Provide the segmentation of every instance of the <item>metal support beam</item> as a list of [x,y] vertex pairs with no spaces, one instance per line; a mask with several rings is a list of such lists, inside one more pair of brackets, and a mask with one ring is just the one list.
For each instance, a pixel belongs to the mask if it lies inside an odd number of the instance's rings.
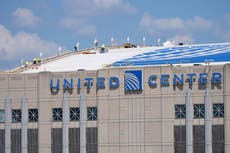
[[85,145],[85,123],[84,118],[85,110],[84,97],[83,92],[80,96],[80,153],[85,153],[85,148],[86,150]]
[[10,137],[10,108],[9,97],[6,97],[5,102],[5,153],[11,153],[10,140],[11,142]]
[[211,108],[210,101],[209,96],[210,98],[209,90],[207,87],[205,94],[205,153],[212,153],[212,145],[211,140],[212,136],[211,127]]
[[21,119],[22,117],[21,132],[21,145],[22,145],[21,149],[22,153],[27,153],[27,124],[26,126],[27,120],[27,116],[26,101],[24,96],[21,101],[21,106],[22,114]]
[[66,97],[66,93],[64,91],[63,104],[63,134],[62,132],[63,138],[63,151],[61,152],[66,153],[70,152],[69,151],[68,144],[68,134],[67,119],[67,113],[68,109]]
[[187,94],[186,110],[186,153],[192,153],[193,148],[191,147],[193,147],[192,144],[192,132],[191,117],[191,92],[189,88]]

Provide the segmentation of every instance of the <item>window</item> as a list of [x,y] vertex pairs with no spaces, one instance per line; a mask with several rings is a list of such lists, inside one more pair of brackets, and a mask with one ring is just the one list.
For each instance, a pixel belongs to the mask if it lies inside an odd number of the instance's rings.
[[16,123],[17,122],[21,122],[21,110],[19,109],[16,109],[12,110],[12,122]]
[[180,104],[182,105],[175,105],[175,118],[178,119],[182,119],[186,117],[186,105],[184,104]]
[[186,151],[186,126],[184,125],[179,125],[181,126],[176,125],[175,127],[174,125],[174,152],[177,153],[185,153]]
[[194,118],[199,118],[197,119],[201,118],[204,118],[205,116],[205,105],[203,104],[194,104]]
[[29,118],[29,122],[37,122],[38,120],[38,109],[30,109],[28,110]]
[[5,120],[5,111],[4,110],[0,110],[0,123],[3,123]]
[[79,121],[80,119],[80,109],[78,108],[70,108],[70,120],[73,121]]
[[213,104],[213,117],[217,118],[221,118],[224,117],[224,104],[223,103],[221,104]]
[[62,108],[53,108],[52,113],[53,122],[54,121],[62,121]]
[[88,107],[87,110],[87,119],[90,120],[97,120],[97,108],[95,107]]

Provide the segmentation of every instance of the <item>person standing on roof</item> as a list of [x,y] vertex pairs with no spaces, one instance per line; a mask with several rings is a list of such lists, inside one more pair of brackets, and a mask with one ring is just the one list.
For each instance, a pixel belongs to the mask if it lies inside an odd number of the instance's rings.
[[101,49],[101,51],[105,51],[105,44],[102,44]]
[[31,63],[29,61],[25,61],[25,67],[26,67]]
[[98,44],[98,40],[96,38],[94,41],[95,48],[97,48]]
[[74,47],[75,51],[78,51],[79,49],[79,42],[77,42]]

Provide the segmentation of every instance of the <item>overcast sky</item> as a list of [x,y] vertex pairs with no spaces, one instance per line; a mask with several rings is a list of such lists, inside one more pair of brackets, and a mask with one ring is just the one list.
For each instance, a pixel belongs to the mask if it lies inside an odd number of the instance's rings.
[[95,38],[98,40],[99,44],[105,43],[106,45],[110,45],[110,41],[113,36],[115,44],[121,44],[125,43],[128,36],[130,37],[130,42],[141,45],[143,37],[146,37],[146,45],[155,45],[158,38],[163,42],[169,40],[176,42],[181,42],[193,44],[224,42],[230,42],[230,0],[192,0],[188,1],[182,0],[61,0],[57,1],[35,0],[9,0],[1,3],[0,8],[0,70],[4,70],[13,68],[21,65],[21,59],[26,60],[31,60],[35,57],[39,57],[41,51],[44,57],[56,55],[60,46],[63,51],[72,50],[76,42],[80,42],[80,48],[89,48],[93,46],[93,42]]

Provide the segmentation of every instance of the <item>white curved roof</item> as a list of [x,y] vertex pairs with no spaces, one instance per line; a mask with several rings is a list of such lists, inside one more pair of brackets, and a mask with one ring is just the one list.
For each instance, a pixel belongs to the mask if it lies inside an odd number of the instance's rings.
[[96,70],[100,69],[104,67],[131,66],[149,66],[169,64],[179,64],[183,63],[186,64],[205,63],[210,62],[215,63],[222,64],[230,62],[230,43],[220,43],[222,44],[190,45],[179,46],[163,47],[152,47],[130,48],[124,48],[110,49],[105,53],[101,53],[93,49],[88,51],[78,52],[70,56],[66,56],[52,60],[52,61],[33,67],[26,69],[21,73],[37,73],[42,71],[61,72],[72,71],[76,71],[80,69],[89,70]]

